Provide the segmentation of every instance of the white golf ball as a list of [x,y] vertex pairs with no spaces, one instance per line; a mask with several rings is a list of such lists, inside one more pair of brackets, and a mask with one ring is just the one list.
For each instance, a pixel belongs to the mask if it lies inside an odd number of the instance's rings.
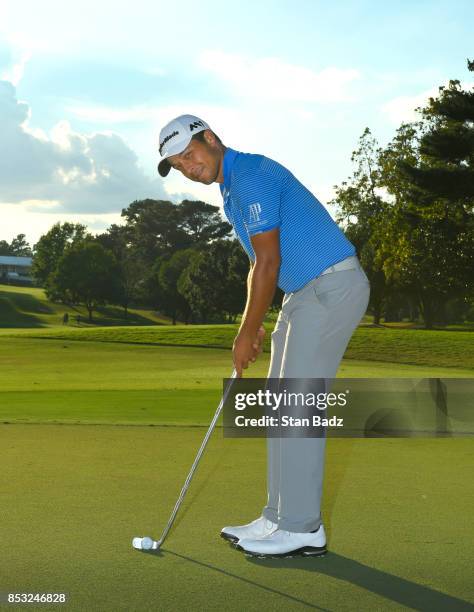
[[153,545],[153,540],[149,537],[145,537],[142,539],[141,546],[142,550],[148,550],[152,549]]

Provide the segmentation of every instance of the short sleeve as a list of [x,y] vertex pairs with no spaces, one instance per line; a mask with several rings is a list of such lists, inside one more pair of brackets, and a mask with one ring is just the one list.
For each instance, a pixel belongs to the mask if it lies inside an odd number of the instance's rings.
[[276,228],[281,225],[280,211],[281,199],[281,180],[270,173],[255,169],[257,170],[247,171],[240,176],[234,191],[236,199],[240,208],[244,224],[250,236]]

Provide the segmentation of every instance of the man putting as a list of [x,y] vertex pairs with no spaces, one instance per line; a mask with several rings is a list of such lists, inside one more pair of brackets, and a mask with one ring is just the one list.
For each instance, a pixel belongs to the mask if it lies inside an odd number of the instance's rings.
[[[233,359],[238,377],[260,353],[264,334],[262,323],[272,300],[277,285],[286,293],[271,339],[271,357],[268,378],[312,379],[333,379],[351,336],[366,311],[370,294],[369,282],[357,258],[355,249],[318,199],[281,164],[262,155],[245,153],[225,146],[204,120],[192,115],[182,115],[172,120],[161,130],[159,140],[160,161],[157,169],[164,178],[173,167],[190,180],[206,184],[219,183],[226,215],[250,260],[246,305],[241,324],[233,345]],[[313,438],[268,438],[267,502],[260,517],[247,525],[223,528],[221,534],[224,538],[237,542],[240,549],[257,556],[320,555],[326,553],[326,538],[320,512],[324,469],[325,437]]]

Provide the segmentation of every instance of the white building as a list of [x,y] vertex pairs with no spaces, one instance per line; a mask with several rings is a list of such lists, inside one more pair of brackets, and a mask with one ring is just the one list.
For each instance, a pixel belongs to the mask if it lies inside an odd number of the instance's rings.
[[0,256],[0,283],[20,283],[31,284],[34,282],[31,276],[32,258],[30,257]]

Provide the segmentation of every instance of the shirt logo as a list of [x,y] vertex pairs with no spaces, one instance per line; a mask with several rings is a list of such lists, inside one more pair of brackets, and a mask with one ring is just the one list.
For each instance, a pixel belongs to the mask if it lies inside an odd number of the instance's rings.
[[249,215],[250,223],[255,223],[260,221],[261,206],[258,202],[249,206]]

